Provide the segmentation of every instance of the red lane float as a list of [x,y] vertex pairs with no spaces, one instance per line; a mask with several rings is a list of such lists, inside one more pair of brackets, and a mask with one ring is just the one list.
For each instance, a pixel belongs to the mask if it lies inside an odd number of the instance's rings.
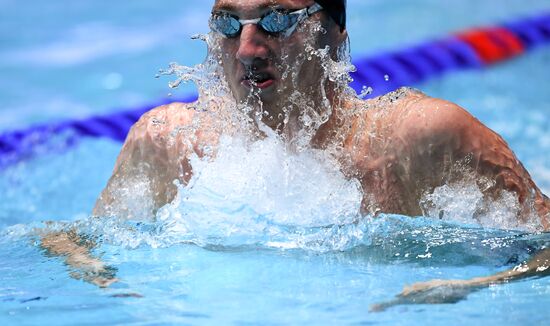
[[518,56],[525,52],[525,49],[519,37],[515,35],[507,29],[500,27],[496,27],[494,28],[485,28],[473,29],[462,33],[456,34],[458,38],[471,46],[478,55],[484,64],[492,64]]

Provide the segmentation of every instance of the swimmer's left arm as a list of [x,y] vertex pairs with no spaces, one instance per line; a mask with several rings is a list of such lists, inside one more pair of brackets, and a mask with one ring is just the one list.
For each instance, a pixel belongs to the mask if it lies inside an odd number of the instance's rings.
[[[448,154],[455,158],[470,154],[473,158],[470,163],[478,175],[493,177],[497,183],[493,191],[507,190],[515,192],[522,205],[530,196],[544,230],[549,230],[550,201],[537,187],[530,176],[503,139],[461,108],[451,103],[435,99],[426,98],[418,102],[419,110],[415,112],[420,119],[405,119],[408,126],[400,129],[407,131],[400,136],[410,153],[416,151],[429,156],[419,160],[428,172],[436,174],[430,159]],[[530,277],[541,277],[550,274],[550,249],[544,249],[527,262],[508,270],[490,276],[474,278],[469,280],[433,280],[408,286],[393,301],[373,306],[370,310],[379,311],[395,305],[406,304],[439,303],[452,303],[463,299],[471,292],[496,284],[519,280]],[[434,112],[434,106],[439,108],[446,111]],[[433,155],[434,151],[444,155]],[[431,119],[427,124],[423,119]],[[422,140],[414,142],[414,138]]]
[[490,276],[473,278],[468,280],[441,280],[437,279],[418,283],[405,287],[401,294],[397,295],[395,299],[391,301],[371,306],[371,311],[381,311],[396,305],[415,304],[431,304],[454,303],[466,298],[468,294],[490,286],[519,280],[531,277],[541,277],[550,275],[550,249],[544,249],[533,257],[528,261],[513,268]]

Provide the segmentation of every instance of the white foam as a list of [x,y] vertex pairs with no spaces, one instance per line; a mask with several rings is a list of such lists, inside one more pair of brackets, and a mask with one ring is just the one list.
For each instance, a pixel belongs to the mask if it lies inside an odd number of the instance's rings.
[[508,191],[502,191],[497,198],[490,198],[484,194],[482,187],[487,187],[491,186],[491,181],[487,180],[479,182],[474,179],[467,176],[463,179],[455,182],[450,182],[444,185],[435,188],[433,192],[425,194],[420,202],[425,216],[451,222],[456,222],[468,225],[474,225],[497,229],[536,231],[541,231],[542,227],[540,222],[533,210],[524,223],[517,217],[521,214],[526,214],[519,202],[516,194]]
[[[272,135],[266,139],[250,142],[242,137],[222,137],[216,158],[210,159],[200,159],[196,156],[191,159],[194,175],[187,187],[180,185],[177,197],[173,202],[161,209],[157,217],[165,226],[163,232],[169,237],[190,239],[199,244],[240,244],[260,243],[281,247],[301,247],[304,243],[334,227],[353,225],[361,219],[360,208],[362,192],[359,182],[354,179],[348,179],[340,172],[339,164],[324,152],[312,149],[297,153],[290,152],[276,136]],[[314,241],[337,243],[344,249],[355,236],[352,231],[342,239],[342,234]],[[330,250],[339,249],[331,246]]]

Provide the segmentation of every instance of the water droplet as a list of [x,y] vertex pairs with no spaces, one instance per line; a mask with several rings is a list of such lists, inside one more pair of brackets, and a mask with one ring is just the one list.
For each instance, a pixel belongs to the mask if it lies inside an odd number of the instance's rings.
[[191,36],[191,39],[194,40],[199,40],[206,41],[206,35],[202,34],[195,34]]
[[175,88],[179,87],[182,82],[182,79],[177,79],[177,80],[169,82],[168,85],[169,87],[174,89]]
[[363,85],[361,93],[359,94],[359,98],[363,99],[367,96],[373,93],[373,88],[369,86],[370,87],[364,86]]

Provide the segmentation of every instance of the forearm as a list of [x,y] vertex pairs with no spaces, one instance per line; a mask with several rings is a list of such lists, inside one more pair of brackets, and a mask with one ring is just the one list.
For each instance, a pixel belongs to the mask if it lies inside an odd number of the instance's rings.
[[483,277],[479,277],[466,280],[435,280],[419,283],[406,287],[401,295],[408,296],[415,293],[419,293],[428,290],[446,286],[461,288],[467,288],[474,289],[487,287],[494,284],[499,284],[519,280],[530,277],[541,277],[550,274],[550,249],[544,249],[533,257],[528,261],[513,268],[493,275]]
[[523,279],[524,278],[536,276],[544,276],[550,274],[550,249],[544,249],[533,257],[528,261],[513,268],[490,276],[476,278],[466,281],[466,285],[479,286],[484,286]]
[[76,278],[81,278],[86,281],[101,287],[107,287],[111,284],[117,281],[114,275],[113,269],[109,267],[99,259],[91,255],[90,248],[80,243],[80,238],[74,232],[55,232],[44,235],[41,240],[41,247],[45,249],[49,254],[64,258],[66,264],[75,270],[70,275]]

